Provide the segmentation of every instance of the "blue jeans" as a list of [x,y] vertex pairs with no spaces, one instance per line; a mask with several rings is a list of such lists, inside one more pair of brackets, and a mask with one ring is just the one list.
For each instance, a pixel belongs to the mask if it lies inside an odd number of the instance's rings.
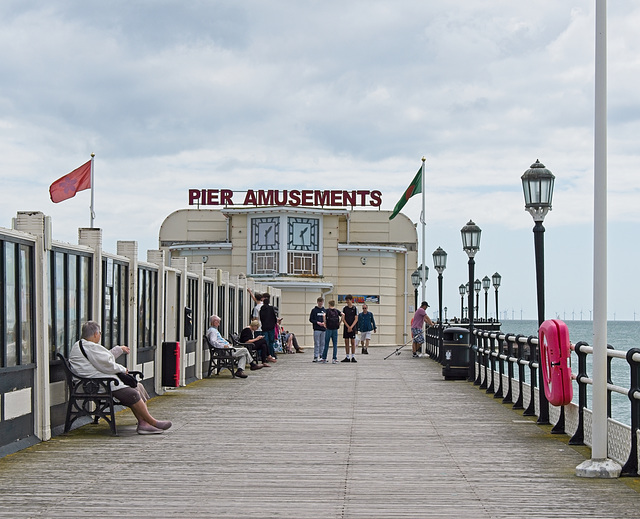
[[275,358],[275,351],[274,347],[275,341],[275,332],[274,330],[264,331],[263,329],[262,333],[264,336],[264,338],[267,343],[269,355]]
[[327,329],[325,333],[325,343],[322,358],[326,360],[329,346],[331,340],[333,340],[333,359],[337,361],[337,353],[338,333],[338,329]]

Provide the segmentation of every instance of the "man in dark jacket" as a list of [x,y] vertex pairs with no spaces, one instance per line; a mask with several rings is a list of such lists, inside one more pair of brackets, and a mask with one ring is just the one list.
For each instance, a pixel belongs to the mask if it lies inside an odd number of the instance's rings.
[[317,305],[311,311],[309,321],[312,323],[314,332],[314,355],[313,362],[318,362],[322,357],[325,341],[326,326],[324,321],[325,315],[325,310],[323,306],[324,300],[321,296],[317,300]]
[[269,354],[272,358],[277,358],[274,347],[275,341],[275,328],[277,324],[277,316],[274,307],[270,305],[270,293],[263,293],[262,306],[259,312],[259,317],[261,324],[262,333],[267,343]]

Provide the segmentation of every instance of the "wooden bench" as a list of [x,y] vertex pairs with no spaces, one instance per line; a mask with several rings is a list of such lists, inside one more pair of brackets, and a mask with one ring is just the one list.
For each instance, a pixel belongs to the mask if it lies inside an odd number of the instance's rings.
[[210,356],[207,377],[210,377],[214,371],[217,376],[222,369],[228,369],[231,373],[233,378],[235,378],[236,371],[238,368],[238,358],[233,357],[233,353],[236,351],[234,347],[224,348],[218,348],[211,345],[206,334],[205,334],[203,339],[206,346],[208,347]]
[[[247,348],[252,357],[256,362],[260,362],[260,354],[258,349],[255,343],[241,343],[239,339],[239,335],[233,332],[230,336],[232,343],[235,348],[239,348],[242,347]],[[261,363],[262,362],[266,362],[266,359],[262,359]]]
[[[126,387],[117,377],[88,378],[80,376],[72,370],[68,360],[61,354],[57,352],[57,357],[61,360],[66,376],[68,391],[68,401],[64,432],[68,432],[74,421],[81,417],[86,416],[93,418],[96,424],[101,417],[109,424],[112,435],[118,436],[115,417],[115,405],[122,405],[113,394],[111,388],[111,381]],[[130,370],[129,374],[142,378],[142,373]]]

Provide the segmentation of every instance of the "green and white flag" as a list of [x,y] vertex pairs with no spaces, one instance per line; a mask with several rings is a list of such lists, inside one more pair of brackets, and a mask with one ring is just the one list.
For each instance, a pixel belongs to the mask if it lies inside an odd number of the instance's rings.
[[414,195],[422,192],[422,168],[420,168],[411,183],[406,190],[399,201],[397,203],[389,220],[393,219],[402,209],[406,204],[409,199]]

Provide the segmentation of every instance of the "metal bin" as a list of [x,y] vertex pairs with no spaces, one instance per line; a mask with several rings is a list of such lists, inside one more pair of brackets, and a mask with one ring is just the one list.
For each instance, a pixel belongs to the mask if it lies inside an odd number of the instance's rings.
[[469,331],[467,328],[455,327],[450,327],[443,330],[442,357],[442,374],[446,380],[457,378],[467,378],[468,374],[470,353],[469,346]]

